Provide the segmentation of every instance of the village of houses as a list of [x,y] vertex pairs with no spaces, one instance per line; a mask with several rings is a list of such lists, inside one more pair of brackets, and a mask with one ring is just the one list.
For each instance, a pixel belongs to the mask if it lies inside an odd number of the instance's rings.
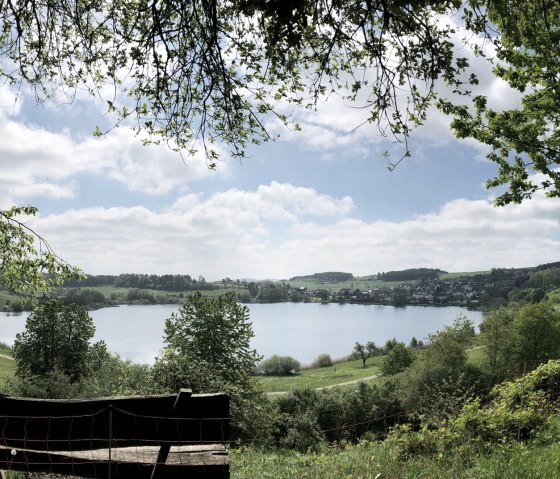
[[317,298],[324,302],[349,303],[358,303],[403,306],[410,305],[445,305],[460,306],[474,309],[487,306],[493,301],[498,301],[507,297],[507,293],[525,281],[528,276],[527,269],[494,270],[489,274],[465,276],[449,279],[426,279],[418,281],[402,282],[398,284],[390,284],[366,290],[347,288],[337,289],[335,284],[325,284],[325,288],[315,289],[309,289],[303,285],[297,288],[299,293],[310,298]]

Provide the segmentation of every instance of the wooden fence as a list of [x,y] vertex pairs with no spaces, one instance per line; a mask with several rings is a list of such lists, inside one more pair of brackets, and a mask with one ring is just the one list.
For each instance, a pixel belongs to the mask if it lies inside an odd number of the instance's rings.
[[229,459],[224,445],[229,439],[229,397],[224,394],[193,395],[190,390],[183,389],[176,395],[140,396],[77,400],[42,400],[0,396],[0,470],[55,473],[64,475],[97,478],[229,478]]

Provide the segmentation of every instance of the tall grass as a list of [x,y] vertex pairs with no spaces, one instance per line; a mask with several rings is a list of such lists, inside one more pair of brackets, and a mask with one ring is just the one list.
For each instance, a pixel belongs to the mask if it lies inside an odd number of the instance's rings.
[[406,460],[400,458],[394,449],[383,443],[375,442],[337,448],[325,448],[322,452],[303,454],[285,450],[265,452],[251,449],[230,450],[232,479],[274,478],[280,479],[442,479],[552,479],[560,477],[560,442],[541,443],[536,440],[527,443],[495,444],[486,455],[465,455],[464,452],[454,451],[438,456],[424,456]]
[[[0,357],[0,390],[2,390],[6,380],[14,375],[16,368],[16,364],[14,360]],[[4,343],[0,342],[0,354],[10,356],[12,356],[12,351],[11,347]]]

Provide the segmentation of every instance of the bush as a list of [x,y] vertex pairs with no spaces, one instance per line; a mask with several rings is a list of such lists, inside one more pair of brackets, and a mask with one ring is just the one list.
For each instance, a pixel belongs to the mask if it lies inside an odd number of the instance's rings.
[[[426,455],[430,456],[447,454],[451,451],[482,450],[490,444],[512,444],[518,440],[526,440],[539,435],[543,438],[553,430],[546,431],[547,424],[551,424],[550,419],[556,417],[560,402],[560,361],[549,361],[548,363],[513,381],[504,382],[494,387],[489,400],[476,397],[466,401],[464,406],[447,398],[446,403],[456,410],[460,408],[458,413],[444,417],[438,423],[434,422],[432,414],[419,414],[420,424],[416,431],[407,426],[396,427],[389,437],[389,444],[395,445],[401,456],[406,457],[418,455]],[[442,409],[443,401],[440,401],[439,409]]]
[[333,362],[329,354],[321,354],[312,362],[311,367],[314,368],[318,368],[329,367],[333,365]]
[[278,415],[276,420],[274,437],[278,446],[297,449],[303,452],[318,448],[322,442],[331,443],[355,442],[366,435],[384,435],[389,427],[395,424],[399,418],[400,406],[394,385],[388,382],[380,386],[361,383],[351,387],[322,390],[303,389],[293,391],[277,399]]
[[383,360],[381,364],[381,370],[384,375],[393,375],[403,371],[411,365],[414,358],[412,352],[402,343],[398,343],[392,347],[387,355]]
[[273,356],[261,362],[256,369],[257,374],[266,375],[288,375],[297,373],[301,367],[299,361],[289,356],[283,356],[273,355]]

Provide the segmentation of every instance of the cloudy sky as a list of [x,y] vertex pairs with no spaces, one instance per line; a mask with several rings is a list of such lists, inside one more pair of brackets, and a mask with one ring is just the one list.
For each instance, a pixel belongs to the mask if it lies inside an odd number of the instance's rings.
[[[163,146],[144,147],[132,131],[122,127],[101,138],[92,137],[96,125],[104,122],[102,102],[79,96],[72,105],[53,103],[40,106],[23,90],[16,96],[8,86],[0,87],[0,189],[1,207],[28,203],[40,207],[40,216],[29,224],[45,237],[60,256],[90,274],[149,273],[202,275],[208,280],[230,278],[283,278],[323,271],[344,271],[359,275],[413,267],[432,267],[452,271],[475,271],[498,267],[520,267],[560,260],[560,202],[538,196],[520,206],[496,208],[491,204],[494,192],[485,190],[484,182],[496,173],[496,167],[486,160],[483,146],[453,139],[446,118],[434,111],[427,124],[416,131],[411,140],[412,155],[391,172],[382,152],[391,148],[398,156],[399,149],[380,136],[376,126],[355,127],[363,121],[365,113],[334,100],[320,104],[316,112],[295,112],[303,132],[281,131],[280,141],[252,148],[242,162],[223,157],[215,171],[209,171],[203,158],[183,159]],[[482,79],[480,87],[497,107],[510,107],[519,100],[502,82],[493,79],[484,65],[477,64]]]

